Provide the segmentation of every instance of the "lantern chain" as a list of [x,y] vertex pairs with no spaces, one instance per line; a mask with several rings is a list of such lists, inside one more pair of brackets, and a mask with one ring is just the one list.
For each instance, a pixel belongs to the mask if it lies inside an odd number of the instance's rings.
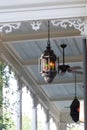
[[76,72],[75,75],[75,99],[77,97],[76,94]]
[[47,47],[50,47],[50,21],[48,19],[48,38]]

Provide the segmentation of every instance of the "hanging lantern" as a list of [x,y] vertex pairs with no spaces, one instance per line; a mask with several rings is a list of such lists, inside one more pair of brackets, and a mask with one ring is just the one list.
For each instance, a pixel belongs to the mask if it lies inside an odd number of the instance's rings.
[[75,122],[79,121],[79,117],[80,107],[80,103],[77,97],[76,90],[77,90],[76,87],[76,72],[75,74],[75,97],[70,106],[70,116],[71,116],[73,121]]
[[56,75],[57,74],[56,67],[56,56],[50,46],[49,31],[49,20],[48,22],[48,37],[47,48],[46,49],[41,56],[40,61],[40,72],[41,74],[44,78],[46,82],[51,83]]
[[41,71],[40,72],[44,78],[46,82],[50,83],[51,82],[52,82],[57,73],[56,68],[56,56],[53,51],[53,50],[50,49],[50,46],[47,46],[47,48],[41,56],[40,61],[41,70],[40,68]]
[[78,99],[76,98],[75,98],[72,103],[70,107],[70,114],[72,118],[73,121],[75,122],[79,121],[79,117],[80,107],[80,103]]

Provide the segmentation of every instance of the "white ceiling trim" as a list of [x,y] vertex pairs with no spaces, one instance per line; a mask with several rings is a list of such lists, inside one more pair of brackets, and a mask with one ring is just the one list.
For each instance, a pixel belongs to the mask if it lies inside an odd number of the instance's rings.
[[[87,28],[87,18],[86,17],[84,18],[76,18],[68,19],[70,18],[66,19],[62,19],[50,20],[50,21],[53,25],[54,26],[58,27],[59,26],[62,28],[67,29],[69,26],[69,28],[74,27],[74,29],[78,30],[78,32],[79,30],[81,35],[85,35],[87,32],[85,28]],[[0,32],[4,32],[3,31],[6,33],[10,33],[14,30],[12,29],[19,29],[22,24],[22,22],[16,22],[14,23],[1,23],[0,26]],[[33,21],[29,24],[33,27],[31,28],[36,31],[40,29],[40,28],[43,23],[42,21]]]
[[[50,84],[53,85],[51,84],[55,85],[58,84],[56,85],[61,84],[65,84],[74,83],[75,81],[75,79],[73,78],[68,78],[66,79],[62,78],[64,79],[55,80]],[[41,80],[41,82],[40,80],[38,84],[43,87],[43,86],[47,86],[49,85],[45,82]],[[77,80],[78,83],[82,83],[83,81],[83,77],[79,77]]]
[[6,7],[13,7],[18,6],[16,7],[20,6],[18,7],[23,6],[25,7],[25,4],[27,7],[27,5],[31,7],[40,7],[44,6],[48,5],[46,6],[56,5],[60,5],[65,4],[63,5],[67,4],[71,4],[69,3],[74,4],[79,4],[84,3],[87,1],[85,0],[72,0],[74,1],[70,0],[50,0],[52,1],[48,0],[41,0],[43,1],[39,0],[35,1],[37,0],[28,1],[30,0],[22,0],[22,3],[21,0],[16,0],[14,1],[10,0],[4,1],[6,0],[1,0],[0,2],[0,6],[6,9]]
[[[29,40],[30,41],[34,41],[35,40],[36,41],[47,40],[48,36],[48,35],[47,31],[43,32],[39,32],[35,33],[33,31],[33,33],[19,34],[11,35],[13,34],[9,35],[5,35],[5,37],[3,33],[1,36],[0,36],[3,41],[8,43],[9,44],[14,43],[15,45],[15,41],[20,41],[18,42],[20,45],[21,42]],[[70,30],[64,31],[65,30],[61,31],[58,32],[58,31],[53,32],[55,31],[52,32],[51,30],[51,39],[56,39],[54,38],[59,39],[63,38],[64,39],[66,37],[70,38],[68,37],[72,38],[73,37],[82,37],[84,36],[80,36],[80,32],[77,30]]]
[[[61,101],[73,100],[74,98],[74,96],[67,96],[59,97],[55,96],[57,97],[52,97],[51,96],[50,101],[54,102]],[[77,96],[79,100],[81,100],[85,98],[82,96]]]
[[73,4],[57,6],[58,5],[54,6],[49,6],[48,8],[48,6],[36,8],[35,7],[33,8],[25,7],[27,8],[16,8],[15,6],[15,9],[11,8],[12,9],[7,8],[9,9],[0,9],[0,21],[1,23],[6,22],[14,22],[21,21],[36,20],[41,20],[52,19],[63,18],[67,18],[71,17],[69,18],[76,17],[82,17],[87,16],[87,5],[86,3],[84,4]]
[[[84,23],[87,22],[86,20],[81,19],[83,18],[74,19],[76,18],[72,19],[65,19],[59,20],[61,19],[55,20],[50,20],[50,21],[53,25],[54,26],[58,27],[59,26],[62,28],[67,29],[67,27],[71,27],[69,28],[73,27],[78,30],[80,31],[81,35],[84,34]],[[32,29],[36,31],[40,29],[42,22],[40,21],[34,21],[31,23]]]

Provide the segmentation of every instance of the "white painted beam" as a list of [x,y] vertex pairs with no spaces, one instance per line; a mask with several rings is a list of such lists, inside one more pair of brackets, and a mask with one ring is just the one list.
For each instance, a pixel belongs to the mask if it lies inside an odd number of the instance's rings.
[[66,122],[62,122],[61,124],[60,122],[60,130],[67,130],[67,123]]
[[[59,101],[66,101],[69,100],[67,101],[72,100],[74,99],[74,96],[69,96],[57,97],[58,96],[50,98],[50,101],[54,102]],[[79,100],[81,100],[85,97],[82,96],[77,96]]]
[[29,8],[35,7],[39,7],[50,6],[54,5],[52,6],[57,5],[65,5],[65,3],[68,4],[79,4],[77,3],[82,4],[86,2],[86,0],[72,0],[74,1],[70,0],[50,0],[52,1],[48,0],[41,0],[43,1],[37,0],[38,1],[34,0],[31,1],[27,0],[22,0],[22,3],[21,0],[17,0],[13,1],[11,0],[7,0],[5,3],[4,0],[1,0],[0,2],[0,6],[1,6],[6,9],[6,7],[13,7],[14,9],[15,6],[19,7],[23,6],[21,7],[26,7],[27,5],[31,7]]
[[[34,31],[32,34],[31,32],[24,34],[19,34],[11,35],[13,34],[9,35],[3,35],[3,34],[0,36],[1,40],[2,38],[4,42],[8,42],[9,44],[14,43],[15,45],[15,41],[23,41],[23,40],[36,41],[47,40],[48,36],[48,35],[47,31],[42,32],[38,32]],[[50,34],[51,39],[53,39],[58,38],[56,39],[60,38],[71,37],[77,37],[75,36],[79,37],[80,35],[80,31],[73,29],[75,30],[69,30],[65,31],[67,30],[60,31],[62,30],[58,31],[51,31],[50,33],[51,35]],[[22,42],[18,42],[20,43]]]
[[55,5],[51,6],[53,5],[47,6],[46,4],[44,7],[38,6],[40,7],[35,7],[35,6],[30,8],[29,5],[22,5],[16,6],[18,5],[13,6],[9,6],[9,3],[8,6],[1,6],[0,11],[0,23],[9,22],[27,21],[30,20],[43,20],[50,19],[65,18],[80,17],[82,17],[87,16],[87,4],[86,2],[80,3],[79,2],[76,4],[70,4],[68,3],[64,5],[63,4],[59,5]]

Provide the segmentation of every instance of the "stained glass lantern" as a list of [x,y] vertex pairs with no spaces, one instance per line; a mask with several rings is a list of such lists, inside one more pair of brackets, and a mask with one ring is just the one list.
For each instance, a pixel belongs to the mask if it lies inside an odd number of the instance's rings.
[[45,78],[44,79],[47,83],[51,83],[56,75],[57,74],[56,67],[56,56],[53,51],[50,47],[50,44],[48,44],[47,48],[41,56],[40,61],[40,71],[41,75]]
[[48,83],[51,83],[56,75],[57,74],[56,67],[56,58],[57,60],[56,56],[50,46],[50,23],[48,20],[48,35],[47,48],[46,49],[41,56],[40,61],[40,72],[42,76],[43,78],[44,76],[44,80]]

